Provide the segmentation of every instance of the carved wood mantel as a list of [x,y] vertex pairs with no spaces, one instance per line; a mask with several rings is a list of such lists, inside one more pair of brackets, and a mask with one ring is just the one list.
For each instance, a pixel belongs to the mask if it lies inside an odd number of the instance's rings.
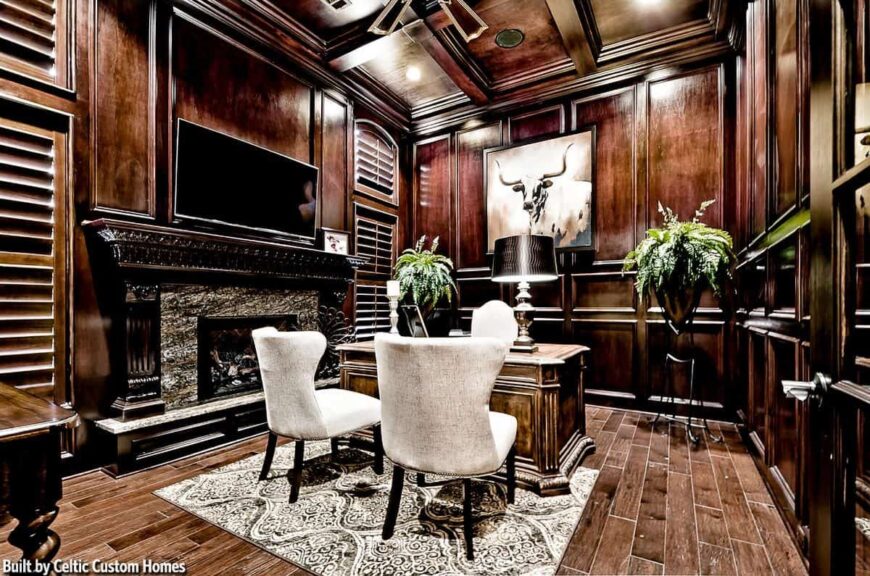
[[344,300],[358,266],[365,262],[365,258],[328,253],[308,247],[272,241],[249,239],[129,221],[100,219],[82,222],[96,259],[107,273],[96,285],[105,294],[100,300],[111,306],[112,328],[112,414],[123,419],[163,412],[165,408],[161,395],[160,376],[160,285],[164,283],[217,284],[256,283],[289,286],[320,291],[322,305],[339,306]]

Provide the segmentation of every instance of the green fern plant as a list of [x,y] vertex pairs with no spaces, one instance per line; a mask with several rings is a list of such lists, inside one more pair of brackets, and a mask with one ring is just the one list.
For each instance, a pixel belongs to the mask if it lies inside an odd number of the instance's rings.
[[696,287],[704,279],[717,296],[721,296],[724,283],[731,278],[731,266],[734,258],[732,237],[723,230],[699,222],[707,209],[716,200],[710,200],[702,203],[691,221],[680,221],[678,216],[669,208],[664,208],[659,202],[658,211],[664,216],[664,225],[660,228],[649,229],[644,240],[625,257],[623,271],[638,270],[635,285],[638,293],[642,298],[651,289],[657,293],[689,290]]
[[431,242],[429,249],[425,249],[426,238],[425,234],[417,242],[414,248],[405,249],[397,260],[394,270],[395,278],[400,282],[401,298],[409,298],[420,307],[421,311],[425,316],[443,300],[451,303],[456,287],[451,275],[454,267],[452,260],[444,255],[436,253],[439,245],[439,237],[435,237]]

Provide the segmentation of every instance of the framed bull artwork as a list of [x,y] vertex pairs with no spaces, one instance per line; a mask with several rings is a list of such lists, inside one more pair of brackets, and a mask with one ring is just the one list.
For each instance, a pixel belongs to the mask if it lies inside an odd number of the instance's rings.
[[594,172],[595,126],[588,126],[567,135],[484,150],[484,177],[486,194],[488,253],[493,251],[495,240],[501,237],[526,233],[550,235],[554,237],[556,248],[566,250],[591,250],[594,246]]

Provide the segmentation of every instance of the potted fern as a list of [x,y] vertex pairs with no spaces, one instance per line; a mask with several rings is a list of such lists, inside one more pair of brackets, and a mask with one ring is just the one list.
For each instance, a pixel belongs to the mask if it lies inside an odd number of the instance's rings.
[[415,246],[404,251],[397,260],[394,270],[395,279],[399,281],[402,300],[406,303],[417,305],[425,322],[429,336],[445,336],[449,333],[452,314],[453,293],[457,290],[451,275],[454,267],[451,259],[437,252],[439,245],[439,236],[432,239],[429,248],[425,248],[427,238],[424,234],[417,242]]
[[704,288],[709,286],[717,297],[721,296],[725,282],[731,278],[731,266],[734,259],[732,238],[728,233],[700,222],[705,212],[715,201],[704,201],[691,221],[683,221],[669,208],[665,208],[659,203],[658,210],[664,217],[663,227],[648,230],[645,239],[625,257],[623,271],[637,270],[635,287],[641,298],[651,292],[655,294],[666,320],[673,330],[679,334],[691,320],[697,307]]

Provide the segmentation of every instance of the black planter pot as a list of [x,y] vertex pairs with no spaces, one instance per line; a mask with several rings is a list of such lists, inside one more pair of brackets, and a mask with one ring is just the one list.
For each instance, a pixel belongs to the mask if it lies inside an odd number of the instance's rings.
[[690,289],[671,289],[664,287],[659,290],[654,291],[657,300],[663,311],[663,315],[667,323],[676,334],[682,333],[691,322],[699,305],[702,290],[700,284]]
[[399,327],[400,335],[412,337],[421,337],[428,333],[428,337],[448,337],[453,323],[454,312],[452,308],[434,308],[423,318],[426,326],[426,331],[425,333],[419,325],[420,323],[415,314],[408,309],[404,308],[402,314],[408,318],[400,318]]

